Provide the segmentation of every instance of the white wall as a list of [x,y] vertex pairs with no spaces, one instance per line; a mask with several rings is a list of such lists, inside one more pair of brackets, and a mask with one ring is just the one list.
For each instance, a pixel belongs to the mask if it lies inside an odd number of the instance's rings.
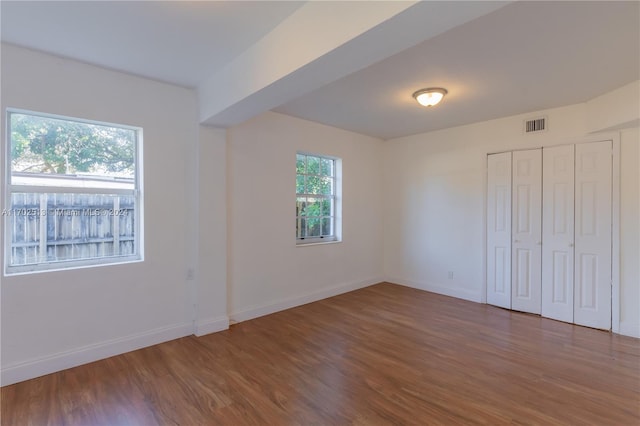
[[640,80],[636,81],[591,100],[587,104],[587,123],[589,132],[596,132],[606,130],[611,130],[628,128],[640,126]]
[[[390,281],[474,301],[485,301],[485,217],[486,153],[609,138],[613,135],[621,139],[621,265],[620,291],[623,295],[620,311],[620,332],[640,337],[637,326],[640,322],[638,302],[640,284],[637,266],[638,253],[638,132],[637,128],[621,132],[587,135],[588,131],[598,131],[588,119],[595,108],[607,113],[601,98],[593,102],[511,117],[386,141],[384,145],[384,265],[386,278]],[[549,130],[543,133],[523,135],[523,120],[545,114],[549,120]],[[610,105],[611,116],[600,118],[604,126],[614,127],[633,118],[635,111],[617,115],[618,105]],[[635,85],[628,85],[629,94],[605,98],[606,103],[621,99],[632,106],[640,104],[634,92]],[[637,101],[628,103],[629,96]],[[454,279],[448,278],[451,270]]]
[[620,214],[621,218],[620,241],[620,333],[640,338],[640,222],[640,132],[637,127],[632,129],[626,129],[621,132],[621,168],[620,201],[622,208]]
[[[229,309],[232,321],[241,321],[381,281],[382,273],[382,194],[381,141],[376,139],[276,113],[266,113],[229,130],[228,139],[229,246],[228,251]],[[343,241],[339,243],[297,247],[295,240],[295,159],[297,150],[339,157],[343,163]]]
[[[2,44],[1,110],[10,107],[143,127],[144,134],[145,261],[139,263],[4,277],[1,284],[2,383],[6,384],[162,341],[190,334],[193,330],[193,295],[186,277],[187,268],[194,268],[192,259],[197,250],[188,224],[193,218],[194,199],[198,194],[190,189],[197,177],[192,171],[198,139],[196,96],[193,91],[131,76],[48,55]],[[4,113],[1,132],[4,136]]]
[[226,130],[200,126],[198,160],[198,217],[197,221],[198,265],[196,269],[197,292],[195,300],[197,311],[195,334],[202,335],[228,328],[229,323],[227,313],[227,237],[226,146]]

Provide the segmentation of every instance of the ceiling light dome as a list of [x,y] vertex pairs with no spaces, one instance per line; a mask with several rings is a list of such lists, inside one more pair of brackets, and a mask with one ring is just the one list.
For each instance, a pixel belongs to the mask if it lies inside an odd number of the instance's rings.
[[429,107],[438,104],[447,93],[448,93],[446,89],[442,88],[428,88],[416,91],[413,96],[421,105]]

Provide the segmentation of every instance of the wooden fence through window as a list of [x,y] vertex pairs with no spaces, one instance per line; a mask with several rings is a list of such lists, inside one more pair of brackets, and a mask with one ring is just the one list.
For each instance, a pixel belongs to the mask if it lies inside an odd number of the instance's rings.
[[11,228],[11,265],[18,265],[130,255],[135,253],[135,198],[129,195],[112,195],[41,193],[13,193],[11,210],[4,213],[10,215],[9,224]]

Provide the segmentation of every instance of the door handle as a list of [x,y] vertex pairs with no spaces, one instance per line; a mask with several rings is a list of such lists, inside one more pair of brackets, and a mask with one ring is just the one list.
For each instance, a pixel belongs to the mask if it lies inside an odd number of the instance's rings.
[[569,247],[574,247],[574,244],[573,243],[569,243]]

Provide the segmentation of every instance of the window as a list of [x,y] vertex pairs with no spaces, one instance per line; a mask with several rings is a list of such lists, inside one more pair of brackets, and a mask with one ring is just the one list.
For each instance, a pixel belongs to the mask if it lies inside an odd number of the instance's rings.
[[8,136],[7,151],[6,202],[3,211],[5,231],[5,270],[7,274],[139,260],[142,256],[140,215],[141,209],[140,155],[142,130],[138,128],[14,110],[9,110],[7,116]]
[[302,153],[298,153],[296,165],[296,238],[298,244],[334,241],[338,240],[337,224],[338,200],[337,194],[338,188],[337,180],[339,160],[329,157]]

